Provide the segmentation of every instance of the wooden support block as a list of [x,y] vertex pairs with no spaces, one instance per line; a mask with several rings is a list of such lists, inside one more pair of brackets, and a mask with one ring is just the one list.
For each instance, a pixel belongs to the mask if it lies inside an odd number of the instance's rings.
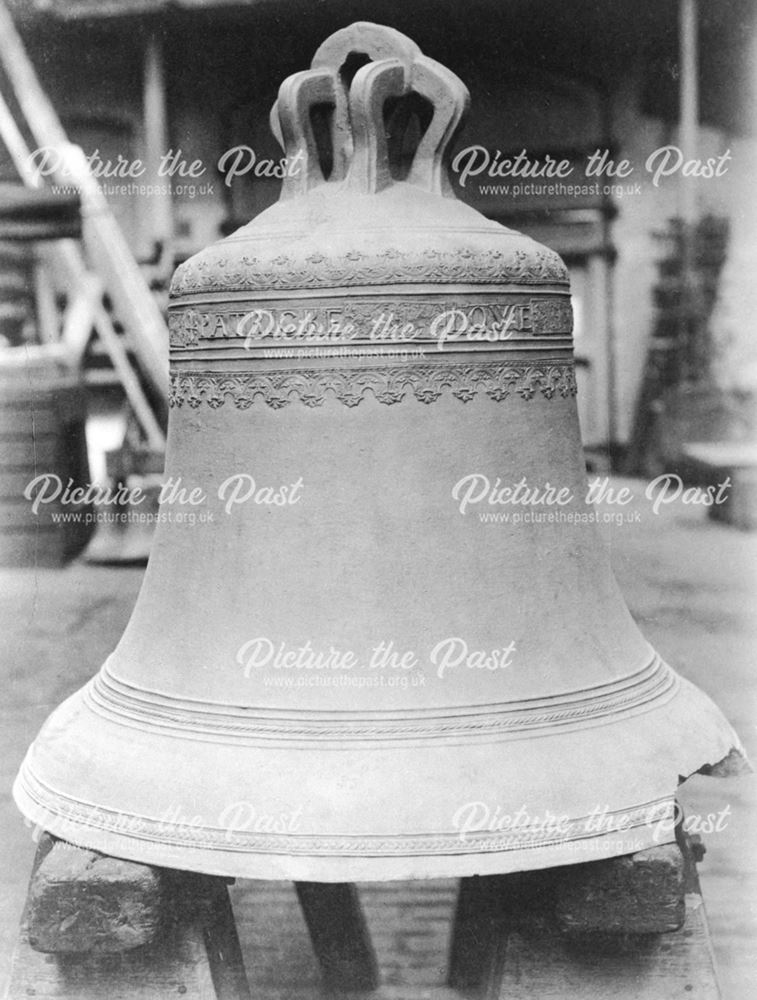
[[609,935],[605,936],[605,947],[597,947],[595,938],[587,936],[578,941],[550,926],[517,930],[509,936],[506,947],[503,976],[497,1000],[669,1000],[691,998],[698,1000],[721,1000],[701,895],[692,892],[686,896],[686,917],[684,927],[668,934],[626,937],[614,934],[615,947],[609,947]]
[[55,953],[109,953],[126,951],[150,943],[158,932],[164,908],[164,879],[160,870],[148,866],[109,857],[57,840],[36,869],[29,888],[27,917],[29,944],[37,951]]
[[685,860],[676,844],[669,844],[627,856],[572,866],[500,876],[466,878],[461,880],[450,951],[449,986],[483,997],[498,998],[505,973],[510,938],[521,936],[525,940],[567,933],[575,946],[598,954],[653,947],[656,934],[681,928],[685,915]]
[[[225,879],[162,869],[119,860],[67,845],[45,834],[40,841],[13,963],[7,1000],[28,1000],[29,996],[43,996],[53,1000],[168,1000],[180,995],[186,1000],[251,1000]],[[119,922],[130,925],[125,932]]]
[[379,980],[378,967],[356,887],[353,883],[319,883],[297,882],[295,887],[315,952],[320,964],[325,986],[330,990],[370,990],[376,988]]
[[563,931],[575,933],[657,934],[676,930],[682,926],[685,916],[684,860],[678,845],[672,842],[631,855],[567,867],[554,871],[556,899],[555,910],[558,926]]

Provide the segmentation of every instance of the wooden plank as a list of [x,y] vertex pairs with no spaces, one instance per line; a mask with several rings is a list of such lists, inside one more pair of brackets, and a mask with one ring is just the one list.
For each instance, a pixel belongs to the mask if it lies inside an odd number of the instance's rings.
[[702,898],[697,892],[686,896],[686,919],[684,927],[675,932],[643,938],[611,935],[602,942],[596,938],[579,943],[562,934],[553,926],[523,928],[510,935],[506,948],[504,970],[499,996],[500,1000],[670,1000],[677,997],[691,997],[697,1000],[720,1000]]
[[46,1000],[170,1000],[217,1000],[206,951],[202,921],[196,920],[187,924],[177,924],[168,929],[165,935],[151,945],[128,952],[108,955],[76,956],[61,957],[43,954],[31,948],[24,926],[13,954],[11,978],[6,1000]]
[[315,952],[320,964],[325,985],[328,989],[343,990],[372,990],[378,985],[378,968],[356,887],[353,883],[318,883],[296,882],[295,887]]

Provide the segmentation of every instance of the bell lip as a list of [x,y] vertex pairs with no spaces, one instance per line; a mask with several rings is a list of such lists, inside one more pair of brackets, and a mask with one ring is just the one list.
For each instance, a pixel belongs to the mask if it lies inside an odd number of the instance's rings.
[[[65,828],[67,821],[33,802],[16,780],[13,791],[16,804],[31,824],[75,846],[118,858],[158,867],[191,871],[215,876],[276,881],[355,882],[373,882],[452,878],[513,873],[597,861],[634,853],[675,841],[672,829],[660,838],[648,824],[623,831],[612,831],[582,840],[500,852],[422,856],[366,857],[331,855],[327,857],[274,854],[253,854],[170,845],[142,840],[95,828],[73,832]],[[671,796],[666,804],[674,811],[675,797]]]
[[[92,828],[72,836],[64,827],[66,820],[54,815],[30,800],[18,785],[18,779],[12,793],[19,808],[36,827],[80,848],[97,851],[109,856],[163,868],[191,871],[213,876],[277,881],[350,882],[379,882],[511,874],[604,860],[636,853],[675,842],[675,833],[671,822],[661,834],[648,824],[621,831],[611,831],[581,840],[501,852],[423,856],[380,857],[265,855],[172,846],[155,842],[141,841],[115,833]],[[671,811],[675,812],[675,798],[674,794],[666,801]],[[743,757],[737,747],[727,757]]]
[[[375,882],[499,875],[598,861],[631,854],[675,842],[676,793],[657,800],[654,805],[659,821],[636,823],[625,829],[612,829],[592,836],[503,850],[430,854],[364,856],[331,854],[322,856],[272,852],[261,853],[173,844],[131,836],[92,826],[71,828],[71,821],[40,804],[27,792],[24,779],[27,757],[14,783],[12,793],[17,806],[30,825],[77,847],[97,851],[108,856],[163,868],[191,871],[214,876],[278,881],[353,882]],[[719,778],[753,774],[753,768],[741,744],[735,738],[733,745],[723,757],[713,764],[704,764],[688,775],[678,777],[681,784],[696,773]]]

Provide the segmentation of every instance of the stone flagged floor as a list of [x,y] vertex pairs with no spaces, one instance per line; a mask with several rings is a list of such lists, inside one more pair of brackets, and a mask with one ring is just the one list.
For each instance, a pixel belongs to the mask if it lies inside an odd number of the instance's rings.
[[[708,521],[704,508],[669,505],[656,516],[643,496],[644,483],[630,482],[638,520],[602,528],[621,588],[643,632],[673,666],[713,696],[742,736],[753,760],[757,758],[755,653],[757,649],[757,537]],[[4,992],[10,957],[34,851],[32,834],[10,799],[10,786],[24,751],[49,711],[91,676],[112,649],[127,621],[143,576],[140,569],[91,567],[77,561],[63,570],[0,570],[0,648],[4,696],[0,710],[0,997]],[[697,776],[681,792],[688,815],[722,814],[727,818],[723,831],[702,834],[709,851],[699,868],[725,1000],[750,1000],[757,995],[757,865],[755,827],[757,816],[757,778],[747,777],[722,782]],[[382,997],[391,1000],[448,1000],[455,995],[443,987],[454,890],[453,881],[361,885],[363,904],[382,968]],[[266,1000],[308,1000],[323,995],[318,986],[318,972],[293,889],[289,884],[238,882],[232,893],[250,979]]]

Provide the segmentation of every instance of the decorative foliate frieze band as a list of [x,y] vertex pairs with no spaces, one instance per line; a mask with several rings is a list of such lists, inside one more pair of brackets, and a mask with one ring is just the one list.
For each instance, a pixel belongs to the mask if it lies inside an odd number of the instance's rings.
[[518,236],[518,248],[507,247],[508,236],[484,240],[480,249],[425,249],[402,250],[390,247],[380,250],[363,251],[352,249],[342,254],[324,254],[314,249],[298,254],[276,253],[275,243],[270,251],[244,252],[233,239],[201,252],[179,266],[174,275],[170,292],[172,298],[204,292],[235,292],[419,283],[446,284],[568,284],[567,269],[558,254],[537,244],[524,248],[523,237]]
[[195,408],[206,405],[216,409],[229,401],[238,409],[246,409],[260,400],[273,409],[280,409],[296,400],[311,408],[319,406],[331,397],[350,407],[358,406],[368,395],[389,406],[410,397],[427,404],[434,402],[447,392],[465,404],[481,393],[498,403],[515,396],[528,401],[537,395],[547,399],[573,396],[577,392],[573,362],[551,359],[539,363],[525,362],[462,364],[424,364],[328,368],[293,368],[239,372],[196,371],[178,370],[171,373],[169,400],[172,407],[189,406]]

